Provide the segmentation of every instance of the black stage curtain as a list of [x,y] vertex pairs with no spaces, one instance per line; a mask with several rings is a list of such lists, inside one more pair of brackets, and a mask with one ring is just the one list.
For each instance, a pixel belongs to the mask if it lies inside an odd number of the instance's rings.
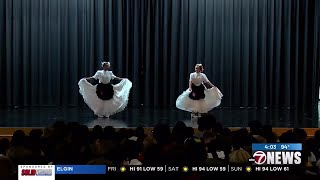
[[0,0],[0,49],[1,105],[8,106],[17,105],[28,106],[85,105],[78,91],[78,82],[80,78],[93,75],[103,60],[110,60],[115,74],[122,77],[128,77],[133,83],[130,99],[130,105],[135,107],[143,105],[149,107],[174,107],[176,98],[188,87],[188,78],[196,63],[203,63],[208,78],[223,92],[224,96],[221,107],[288,107],[306,110],[314,108],[318,99],[319,80],[320,2],[315,0],[153,0]]

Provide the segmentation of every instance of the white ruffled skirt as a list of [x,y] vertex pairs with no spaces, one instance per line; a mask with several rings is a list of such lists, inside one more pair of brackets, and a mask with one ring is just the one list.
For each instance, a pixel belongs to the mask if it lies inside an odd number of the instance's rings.
[[176,103],[176,107],[179,109],[190,112],[201,113],[207,113],[214,108],[220,105],[223,95],[217,87],[212,87],[212,88],[204,90],[205,98],[203,99],[198,100],[194,100],[189,97],[189,94],[192,92],[188,89],[185,91],[177,98]]
[[96,93],[96,91],[97,85],[93,85],[90,83],[84,78],[79,81],[78,86],[79,84],[79,91],[83,98],[86,104],[91,108],[95,115],[96,115],[100,117],[109,117],[109,116],[117,113],[123,111],[126,107],[128,103],[130,90],[132,86],[132,84],[130,80],[126,79],[121,80],[120,83],[116,84],[117,85],[112,85],[114,91],[113,98],[109,100],[103,100],[98,97]]

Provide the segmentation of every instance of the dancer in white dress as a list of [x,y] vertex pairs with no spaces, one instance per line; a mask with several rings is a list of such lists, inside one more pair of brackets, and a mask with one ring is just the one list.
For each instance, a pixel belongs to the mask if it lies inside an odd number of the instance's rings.
[[[176,107],[182,110],[189,111],[187,112],[192,112],[192,117],[196,116],[200,113],[207,113],[214,108],[220,105],[223,95],[218,88],[213,85],[208,79],[206,75],[202,73],[204,69],[203,68],[202,64],[197,64],[195,67],[195,72],[190,74],[189,84],[189,88],[185,91],[177,98],[176,103]],[[205,84],[209,85],[210,87],[211,88],[206,88]]]
[[[117,77],[109,70],[111,66],[109,62],[102,62],[103,70],[98,70],[95,75],[89,78],[83,78],[78,82],[79,87],[79,91],[87,105],[93,110],[94,114],[100,117],[105,117],[109,118],[109,116],[124,110],[128,103],[129,94],[131,89],[132,85],[131,81],[125,78],[121,78]],[[99,80],[99,84],[93,85],[86,80],[91,78],[95,78],[93,79]],[[109,82],[113,79],[121,80],[117,85],[113,85]]]

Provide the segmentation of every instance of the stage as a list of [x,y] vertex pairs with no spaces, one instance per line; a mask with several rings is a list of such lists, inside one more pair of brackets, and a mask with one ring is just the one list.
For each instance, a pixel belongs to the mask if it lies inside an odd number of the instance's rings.
[[[183,0],[141,1],[94,1],[90,0],[72,1],[51,0],[47,1],[0,1],[0,34],[0,77],[2,78],[0,90],[0,136],[11,136],[15,130],[22,129],[27,132],[33,128],[44,128],[52,126],[56,121],[72,122],[76,121],[91,128],[97,125],[119,128],[133,128],[141,126],[149,130],[159,123],[165,123],[173,127],[177,121],[182,121],[197,130],[197,123],[191,120],[190,113],[174,108],[178,96],[189,87],[190,73],[194,72],[196,64],[202,64],[205,75],[224,95],[220,106],[211,112],[224,127],[235,129],[248,126],[248,121],[257,120],[274,127],[277,132],[297,127],[306,129],[309,135],[320,127],[318,98],[320,82],[320,1],[272,1],[268,0],[254,1],[187,1]],[[108,61],[113,75],[132,81],[129,98],[129,107],[109,119],[97,118],[85,103],[79,92],[79,80],[85,77],[91,77],[100,69],[102,61]],[[147,107],[168,107],[172,108],[163,109]],[[266,106],[275,108],[262,108]]]
[[[98,124],[103,127],[108,126],[112,126],[116,128],[134,128],[140,126],[145,127],[150,129],[159,123],[169,124],[172,128],[178,120],[185,122],[187,126],[191,126],[197,128],[196,122],[191,120],[190,113],[175,109],[155,109],[143,107],[137,108],[128,108],[123,111],[108,118],[97,118],[90,109],[86,107],[51,107],[23,108],[19,107],[11,108],[1,108],[0,111],[0,136],[10,136],[16,129],[22,129],[27,132],[33,128],[42,128],[51,127],[55,121],[76,122],[86,125],[91,128]],[[215,116],[218,122],[220,122],[224,127],[228,127],[232,129],[236,129],[248,126],[248,122],[254,120],[258,120],[265,124],[272,125],[278,133],[297,127],[306,129],[306,130],[311,137],[316,129],[317,130],[320,126],[320,102],[318,108],[314,110],[319,114],[312,119],[312,114],[307,114],[294,109],[283,108],[279,109],[274,109],[236,108],[232,109],[228,108],[217,108],[211,111]]]

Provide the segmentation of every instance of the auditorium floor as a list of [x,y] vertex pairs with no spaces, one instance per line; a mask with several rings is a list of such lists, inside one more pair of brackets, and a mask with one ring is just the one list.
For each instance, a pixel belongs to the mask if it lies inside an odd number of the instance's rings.
[[[56,120],[63,120],[67,122],[77,121],[90,127],[97,125],[106,126],[110,125],[117,128],[128,127],[136,127],[140,126],[147,127],[152,127],[158,123],[166,123],[172,126],[178,121],[184,121],[189,126],[196,126],[194,122],[190,120],[190,113],[181,111],[176,109],[149,109],[145,108],[137,109],[133,109],[129,108],[107,119],[101,118],[97,118],[89,108],[85,107],[52,108],[48,107],[43,107],[41,108],[4,108],[0,109],[0,128],[18,127],[46,127],[51,126]],[[284,128],[300,127],[301,128],[320,128],[320,103],[317,110],[315,108],[316,114],[312,119],[312,114],[308,114],[291,109],[249,109],[245,108],[241,109],[233,109],[217,108],[211,112],[215,114],[217,121],[221,122],[224,127],[247,127],[249,121],[254,120],[260,120],[262,123],[272,125],[273,127]]]

